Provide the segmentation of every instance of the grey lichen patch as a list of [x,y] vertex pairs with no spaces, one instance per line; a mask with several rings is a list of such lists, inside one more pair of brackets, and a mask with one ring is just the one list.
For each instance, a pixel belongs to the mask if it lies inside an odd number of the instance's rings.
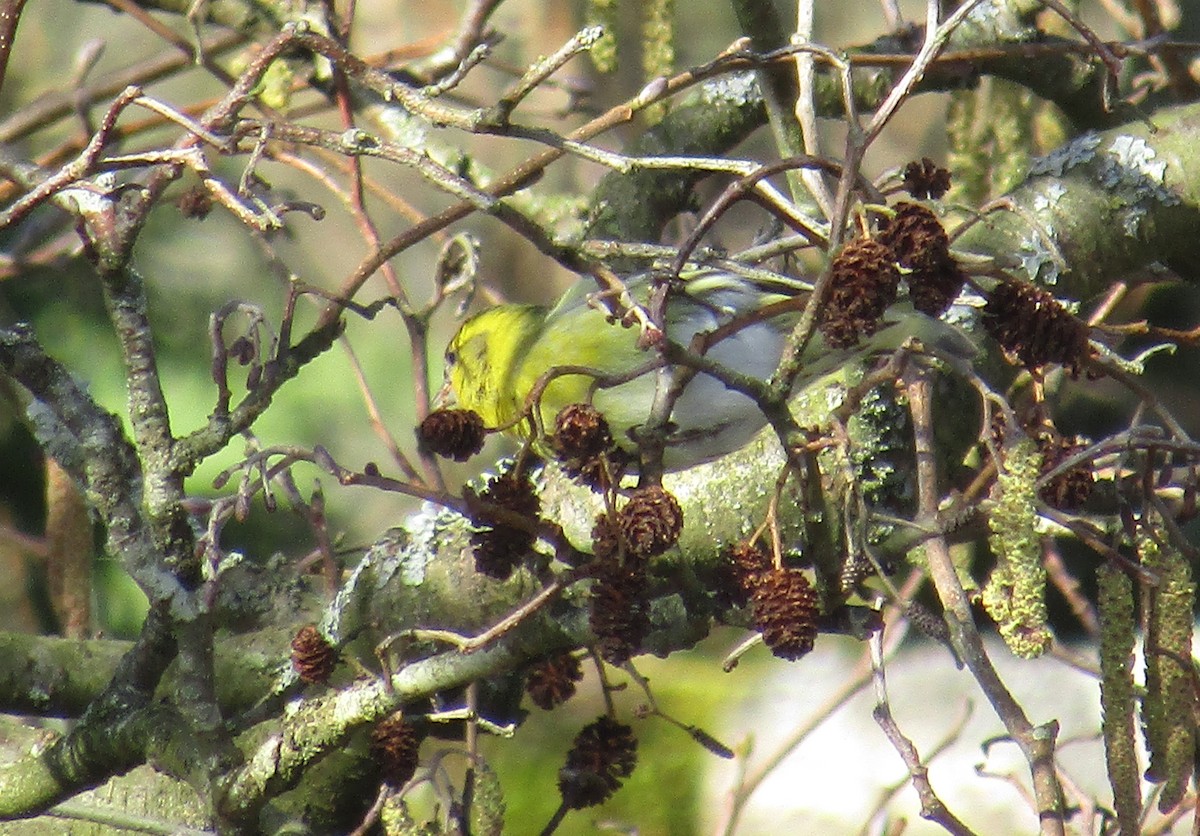
[[1142,222],[1147,216],[1147,212],[1143,207],[1135,206],[1121,213],[1121,218],[1122,230],[1127,237],[1134,238],[1138,237],[1141,227]]
[[[383,588],[414,554],[408,547],[411,543],[410,532],[404,528],[394,527],[383,534],[356,565],[345,582],[341,586],[322,617],[319,626],[324,634],[336,640],[345,634],[345,622],[348,616],[353,623],[354,617],[349,612],[364,593],[364,584],[373,579],[375,591]],[[285,669],[288,680],[296,678],[290,665]],[[408,582],[407,572],[400,572]]]
[[773,472],[784,464],[783,452],[773,432],[764,429],[746,448],[728,457],[668,476],[664,480],[664,486],[674,494],[684,508],[685,528],[679,545],[692,560],[706,561],[715,554],[717,544],[748,534],[760,521],[770,500],[773,481],[761,474]]
[[[1143,223],[1153,205],[1174,206],[1180,203],[1180,197],[1166,186],[1168,164],[1143,137],[1127,134],[1116,135],[1106,148],[1101,149],[1103,138],[1097,133],[1089,132],[1044,157],[1034,160],[1029,174],[1060,177],[1078,166],[1093,163],[1097,182],[1117,203],[1117,214],[1122,230],[1127,237],[1137,237],[1144,232]],[[1034,236],[1029,236],[1021,245],[1023,268],[1030,278],[1053,284],[1058,272],[1048,260],[1044,245]],[[1054,209],[1067,192],[1060,183],[1048,183],[1034,198],[1033,207],[1044,216]],[[1049,263],[1052,269],[1044,273]]]
[[1091,162],[1096,156],[1096,149],[1102,144],[1102,138],[1098,133],[1090,131],[1081,135],[1069,143],[1053,151],[1044,157],[1036,158],[1030,163],[1029,177],[1047,175],[1060,177],[1075,167]]
[[[1166,186],[1168,163],[1144,137],[1131,134],[1118,134],[1103,148],[1105,137],[1090,130],[1047,155],[1032,160],[1029,172],[1030,178],[1041,176],[1062,177],[1076,167],[1094,163],[1097,181],[1104,189],[1128,205],[1154,203],[1171,206],[1180,204],[1180,197]],[[1051,208],[1066,192],[1060,184],[1057,192],[1044,189],[1035,199],[1035,209]]]
[[[426,568],[437,552],[438,544],[451,539],[465,540],[470,534],[470,521],[454,511],[433,503],[425,503],[420,512],[407,522],[406,528],[410,539],[406,548],[400,552],[398,566],[402,582],[410,586],[418,586],[424,581]],[[447,538],[447,533],[452,534],[452,538]]]
[[1039,191],[1033,197],[1032,204],[1034,209],[1040,212],[1052,210],[1058,207],[1063,197],[1067,195],[1067,190],[1061,183],[1050,181]]
[[[1054,180],[1048,180],[1037,185],[1031,204],[1037,215],[1042,230],[1030,230],[1020,243],[1017,255],[1023,270],[1031,281],[1049,285],[1055,285],[1060,277],[1061,267],[1059,259],[1045,240],[1046,235],[1052,240],[1056,238],[1057,215],[1063,211],[1063,200],[1069,194],[1063,184]],[[1054,164],[1069,168],[1077,163],[1071,161],[1081,155],[1066,155]],[[1043,158],[1034,164],[1044,163],[1050,158]]]
[[1130,238],[1139,238],[1148,233],[1143,224],[1151,217],[1150,211],[1155,205],[1174,206],[1181,202],[1178,195],[1166,187],[1167,163],[1144,138],[1126,134],[1115,137],[1099,160],[1098,178],[1101,185],[1120,205],[1118,216],[1123,233]]
[[968,12],[966,22],[977,25],[995,25],[998,20],[1000,8],[996,3],[980,3]]
[[[550,462],[536,475],[538,491],[542,504],[542,513],[548,519],[554,520],[574,548],[591,553],[591,534],[597,514],[605,510],[604,497],[589,488],[578,484],[555,462]],[[690,522],[685,516],[685,526]]]
[[722,104],[727,103],[739,106],[762,102],[762,94],[753,72],[731,73],[713,80],[701,86],[698,94],[701,102],[707,104]]
[[1058,260],[1053,252],[1048,246],[1042,235],[1032,231],[1021,240],[1017,256],[1020,261],[1022,268],[1031,281],[1047,285],[1053,285],[1057,283],[1060,273]]
[[392,528],[373,544],[363,561],[373,563],[373,575],[376,590],[384,588],[398,575],[400,582],[407,586],[418,586],[424,581],[426,567],[436,550],[436,544],[448,528],[455,527],[461,529],[466,525],[465,520],[456,514],[432,503],[426,503],[422,510],[410,518],[404,528]]
[[1168,206],[1179,205],[1180,197],[1165,187],[1167,162],[1159,157],[1154,148],[1141,137],[1122,134],[1114,138],[1101,161],[1100,168],[1101,183],[1131,204],[1149,201]]

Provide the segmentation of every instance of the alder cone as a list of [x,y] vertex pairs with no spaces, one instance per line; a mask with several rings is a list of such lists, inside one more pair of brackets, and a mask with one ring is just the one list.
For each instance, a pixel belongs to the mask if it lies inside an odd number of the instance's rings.
[[796,660],[812,650],[818,632],[819,604],[817,593],[803,570],[791,568],[781,568],[762,574],[751,595],[752,618],[767,645],[775,655],[788,660]]

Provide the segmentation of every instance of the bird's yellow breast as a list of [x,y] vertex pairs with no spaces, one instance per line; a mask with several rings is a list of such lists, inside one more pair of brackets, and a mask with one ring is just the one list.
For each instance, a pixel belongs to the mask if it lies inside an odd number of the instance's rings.
[[516,390],[513,383],[520,363],[540,334],[545,321],[546,309],[530,305],[501,305],[480,313],[464,322],[446,350],[445,359],[448,379],[459,406],[477,412],[488,426],[496,427],[511,423],[520,412],[526,394]]

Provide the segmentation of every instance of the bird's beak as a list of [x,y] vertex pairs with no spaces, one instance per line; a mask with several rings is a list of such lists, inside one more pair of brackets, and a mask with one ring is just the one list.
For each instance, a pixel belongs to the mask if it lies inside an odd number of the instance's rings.
[[438,391],[433,400],[433,407],[436,409],[446,409],[455,405],[456,399],[448,375],[447,375],[442,387]]

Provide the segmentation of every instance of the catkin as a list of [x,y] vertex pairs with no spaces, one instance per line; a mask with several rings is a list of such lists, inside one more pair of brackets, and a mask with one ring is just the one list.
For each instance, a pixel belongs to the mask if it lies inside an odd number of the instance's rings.
[[615,35],[617,20],[617,0],[589,0],[587,15],[589,25],[600,25],[604,27],[604,34],[593,46],[590,51],[590,58],[599,73],[608,74],[615,72],[617,65],[617,44]]
[[[642,66],[644,75],[647,80],[663,77],[669,77],[673,70],[675,60],[674,41],[674,0],[649,0],[643,6]],[[645,115],[649,122],[654,123],[659,122],[666,111],[666,104],[660,101],[647,108]]]
[[1138,535],[1136,545],[1143,567],[1159,578],[1158,586],[1150,591],[1146,617],[1145,674],[1146,696],[1143,705],[1143,720],[1150,761],[1147,777],[1163,784],[1158,807],[1163,813],[1174,809],[1182,799],[1193,771],[1193,757],[1196,728],[1193,707],[1193,682],[1191,673],[1194,587],[1186,559],[1155,536],[1151,529]]
[[1114,805],[1122,834],[1137,834],[1142,804],[1141,781],[1135,745],[1136,729],[1135,710],[1136,706],[1133,678],[1133,652],[1135,641],[1135,626],[1132,583],[1126,574],[1111,564],[1104,564],[1097,570],[1099,620],[1101,625],[1100,649],[1102,725],[1109,781],[1113,791]]
[[983,604],[989,615],[997,624],[1002,637],[1013,653],[1024,658],[1034,658],[1048,650],[1052,639],[1047,623],[1045,600],[1046,573],[1042,560],[1040,539],[1036,529],[1036,481],[1040,472],[1041,456],[1033,440],[1022,438],[1007,449],[993,494],[995,503],[988,520],[990,532],[989,543],[998,561],[982,593]]

